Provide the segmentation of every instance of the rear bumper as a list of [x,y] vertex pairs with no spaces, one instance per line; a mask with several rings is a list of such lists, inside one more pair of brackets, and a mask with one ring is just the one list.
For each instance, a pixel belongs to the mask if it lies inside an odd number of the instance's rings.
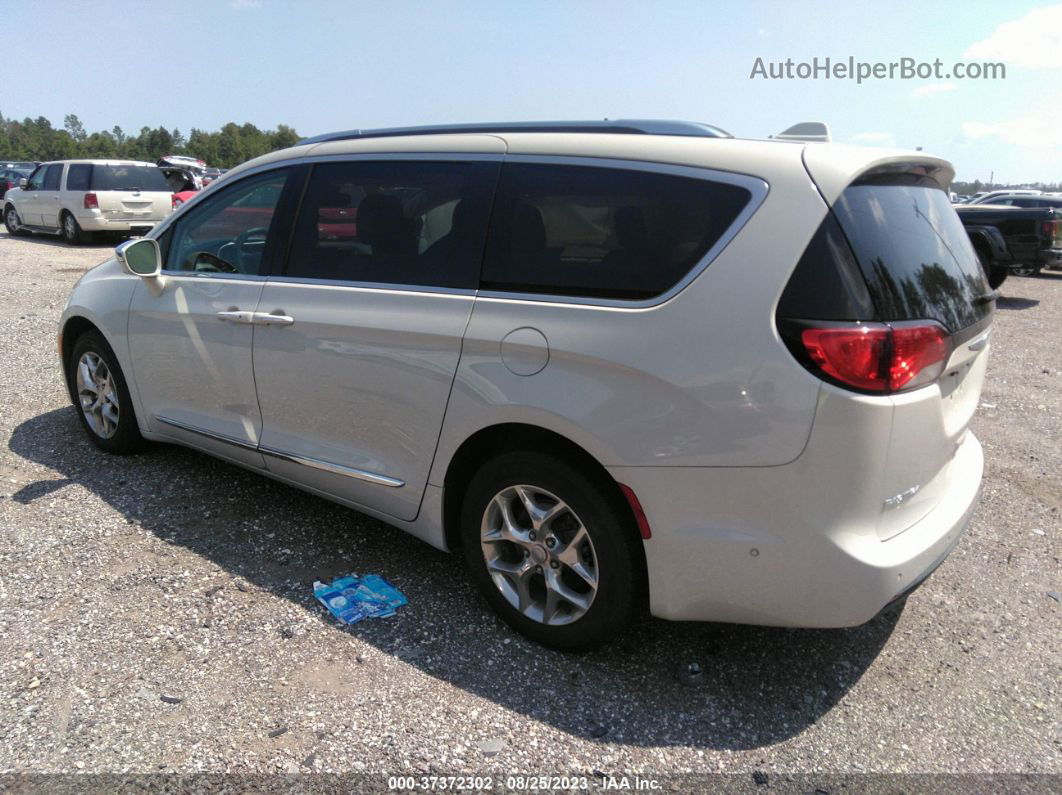
[[1041,256],[1041,260],[1046,268],[1055,269],[1062,268],[1062,248],[1055,248],[1040,251]]
[[645,541],[652,614],[666,619],[715,621],[779,626],[840,627],[860,625],[924,580],[954,548],[977,507],[983,466],[983,452],[976,438],[968,432],[949,466],[948,487],[931,511],[905,530],[883,541],[877,530],[878,515],[859,520],[846,513],[847,484],[837,483],[837,493],[814,493],[814,480],[801,460],[785,466],[766,468],[612,468],[612,475],[635,491],[646,511],[653,537]]
[[132,219],[113,219],[104,217],[91,211],[85,211],[81,213],[74,213],[83,231],[92,232],[103,232],[107,231],[120,232],[127,232],[133,230],[141,230],[148,231],[161,222],[160,218]]

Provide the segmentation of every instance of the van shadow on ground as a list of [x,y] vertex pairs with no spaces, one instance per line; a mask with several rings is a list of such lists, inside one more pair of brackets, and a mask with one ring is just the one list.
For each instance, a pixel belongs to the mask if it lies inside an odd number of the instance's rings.
[[[687,745],[717,749],[749,749],[777,743],[801,732],[833,708],[873,662],[894,629],[903,606],[893,607],[862,627],[845,630],[791,630],[644,620],[619,642],[587,655],[568,655],[545,650],[518,637],[491,614],[465,574],[461,556],[445,554],[375,520],[193,451],[159,445],[140,455],[122,458],[100,454],[84,436],[72,407],[35,416],[14,429],[9,446],[12,453],[56,471],[59,476],[26,485],[11,498],[29,506],[41,498],[62,499],[61,489],[73,483],[86,487],[126,517],[171,543],[183,546],[236,576],[288,599],[309,611],[321,611],[310,593],[313,580],[341,575],[351,570],[383,573],[408,595],[411,603],[392,618],[333,630],[350,633],[441,680],[576,736],[639,745]],[[704,680],[692,688],[677,681],[676,670],[688,662],[700,663]],[[275,533],[269,539],[257,527]]]

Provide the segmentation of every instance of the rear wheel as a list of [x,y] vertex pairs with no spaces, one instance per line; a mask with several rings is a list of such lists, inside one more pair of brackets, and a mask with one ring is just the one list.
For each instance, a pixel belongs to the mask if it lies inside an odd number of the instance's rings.
[[63,238],[68,244],[75,245],[85,242],[85,235],[82,230],[75,217],[70,212],[66,211],[62,214],[61,225],[61,230]]
[[636,529],[626,508],[604,485],[560,458],[538,453],[515,452],[501,455],[486,463],[473,478],[464,497],[461,528],[466,561],[480,591],[500,616],[521,633],[545,646],[578,652],[600,645],[619,633],[634,617],[641,594],[641,551]]
[[112,350],[103,337],[96,332],[85,332],[75,343],[67,363],[67,375],[72,397],[82,425],[92,442],[101,449],[114,454],[127,454],[141,450],[145,443],[138,428],[126,382]]
[[1023,267],[1012,268],[1011,273],[1017,276],[1028,277],[1038,275],[1042,268],[1040,267],[1031,267],[1021,266]]
[[26,230],[22,228],[20,218],[14,206],[8,205],[4,214],[4,220],[7,231],[12,236],[24,236],[28,234]]

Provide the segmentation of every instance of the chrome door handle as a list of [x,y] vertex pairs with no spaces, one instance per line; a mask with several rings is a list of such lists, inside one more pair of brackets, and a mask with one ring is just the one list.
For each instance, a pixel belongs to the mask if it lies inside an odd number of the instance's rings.
[[286,315],[278,310],[274,313],[254,312],[252,322],[258,325],[268,325],[289,326],[294,324],[295,320],[292,316]]
[[223,321],[239,323],[250,323],[254,322],[253,317],[254,313],[247,311],[231,310],[229,311],[222,311],[217,313],[217,317]]

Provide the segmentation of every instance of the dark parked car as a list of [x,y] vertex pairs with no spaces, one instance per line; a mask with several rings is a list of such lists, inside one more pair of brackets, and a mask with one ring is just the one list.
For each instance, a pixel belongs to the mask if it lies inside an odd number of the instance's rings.
[[7,190],[18,186],[20,179],[27,178],[32,172],[32,168],[27,169],[10,167],[0,171],[0,200],[6,195]]
[[[987,270],[991,274],[993,267],[999,268],[1005,265],[1010,273],[1021,276],[1035,275],[1043,269],[1062,269],[1062,207],[1026,207],[991,205],[959,205],[956,210]],[[1003,239],[1007,250],[1006,255],[999,255],[989,238],[999,240],[986,230],[993,227]],[[1050,201],[1053,197],[1035,196],[1026,199],[1040,201]]]

